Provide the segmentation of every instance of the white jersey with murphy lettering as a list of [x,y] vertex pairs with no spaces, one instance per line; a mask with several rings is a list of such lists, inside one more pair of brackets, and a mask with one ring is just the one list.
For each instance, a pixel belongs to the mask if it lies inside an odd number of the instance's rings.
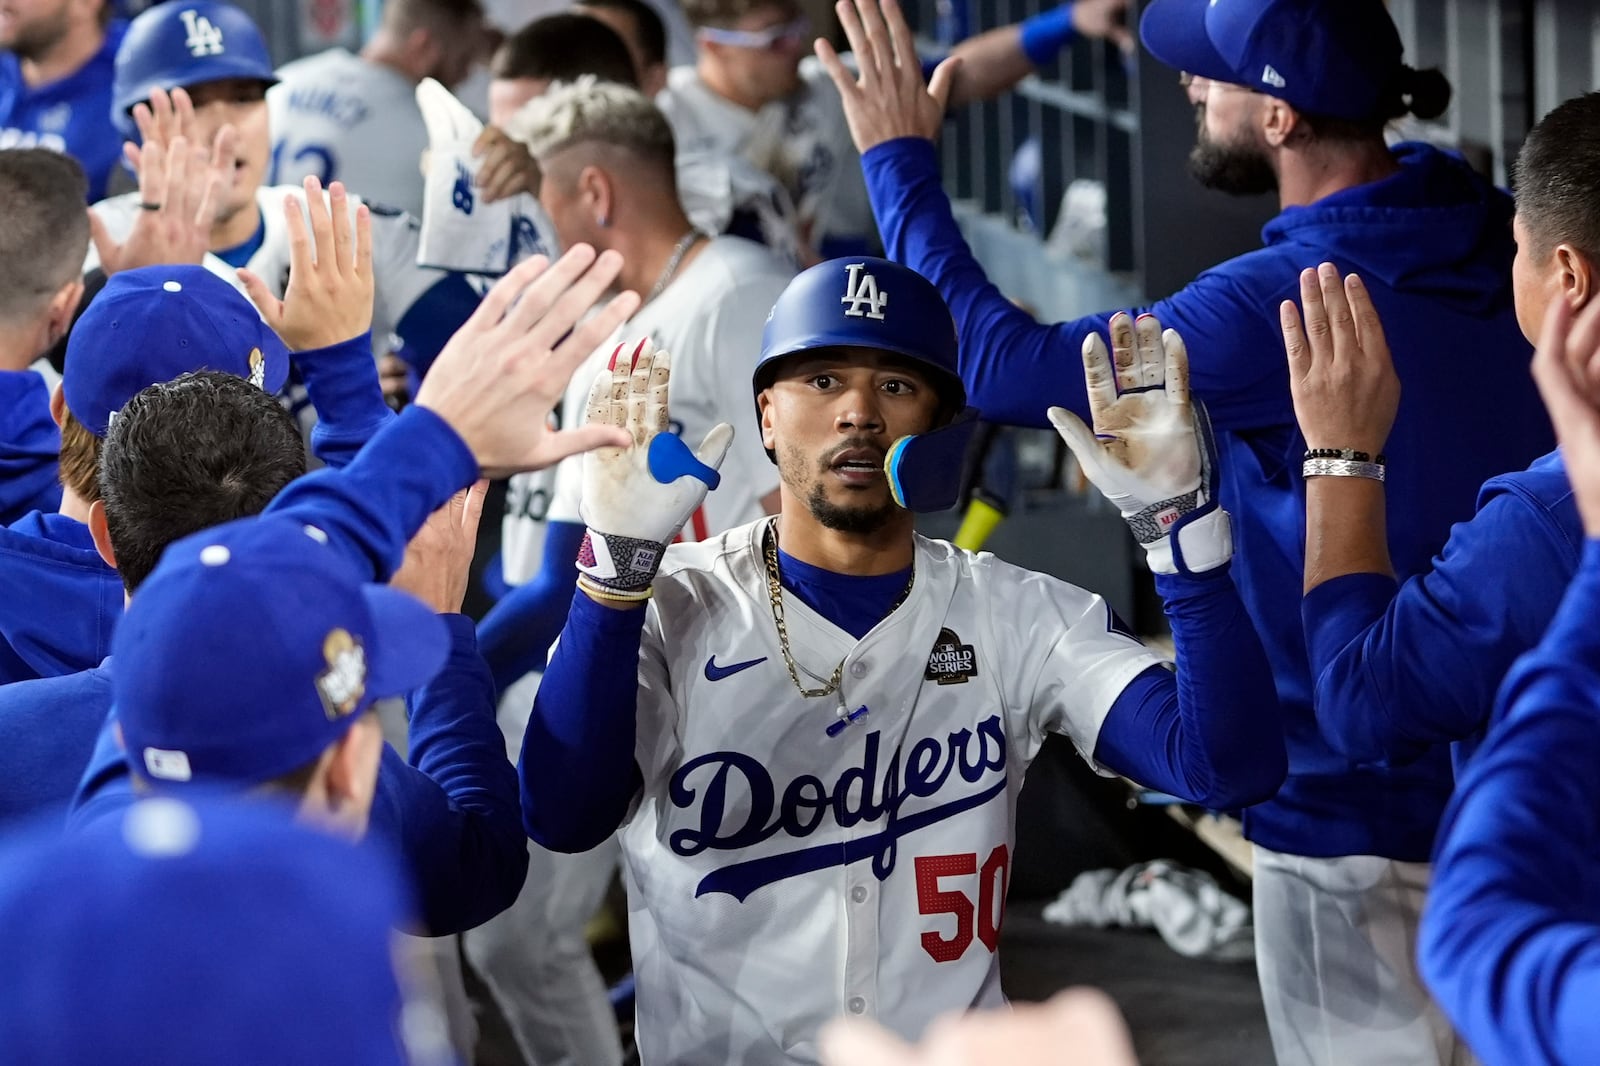
[[393,68],[367,60],[338,47],[287,64],[278,71],[280,82],[266,93],[273,139],[269,184],[298,184],[307,176],[317,176],[324,185],[338,179],[369,203],[390,207],[421,217],[425,192],[420,160],[430,141],[415,95],[415,83]]
[[876,243],[876,230],[859,157],[849,133],[838,92],[825,70],[814,59],[801,61],[801,86],[795,94],[753,112],[728,100],[707,87],[694,67],[679,67],[669,71],[668,86],[656,99],[672,125],[679,152],[738,155],[774,177],[788,194],[814,249],[829,238]]
[[[766,456],[757,430],[751,381],[766,317],[793,275],[793,266],[759,244],[737,237],[714,237],[665,289],[600,346],[573,377],[562,405],[561,425],[581,425],[591,384],[619,342],[649,336],[657,347],[672,354],[671,429],[693,447],[720,421],[734,425],[735,439],[721,469],[721,485],[691,517],[681,535],[683,540],[699,540],[762,515],[761,498],[778,488],[778,469]],[[581,459],[563,461],[552,475],[547,471],[513,477],[508,490],[507,516],[502,529],[502,565],[508,583],[521,584],[538,571],[543,549],[543,520],[580,523]]]
[[912,588],[905,602],[858,642],[786,592],[782,602],[793,653],[808,686],[841,673],[841,694],[802,698],[786,667],[770,605],[761,520],[702,543],[670,547],[649,603],[640,653],[636,756],[644,784],[622,833],[637,988],[637,1039],[645,1063],[812,1064],[820,1025],[839,1015],[871,1016],[911,1038],[942,1012],[1003,1002],[996,955],[1010,869],[1016,804],[1025,770],[1048,732],[1065,733],[1090,764],[1101,726],[1117,696],[1138,674],[1167,660],[1118,630],[1107,603],[1085,589],[938,541],[917,537]]

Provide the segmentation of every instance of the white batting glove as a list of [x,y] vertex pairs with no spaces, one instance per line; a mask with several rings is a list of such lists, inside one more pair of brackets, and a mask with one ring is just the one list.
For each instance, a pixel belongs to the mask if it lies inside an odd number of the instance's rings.
[[1071,449],[1086,475],[1120,512],[1145,550],[1151,570],[1158,573],[1197,573],[1215,569],[1231,559],[1232,545],[1229,516],[1215,504],[1215,452],[1204,407],[1190,401],[1187,353],[1176,330],[1163,330],[1154,316],[1142,315],[1135,324],[1122,312],[1111,318],[1112,358],[1098,333],[1085,338],[1082,354],[1093,432],[1073,413],[1059,407],[1050,408],[1048,418]]
[[580,514],[588,528],[579,555],[580,585],[604,599],[645,600],[666,548],[721,477],[717,472],[731,444],[734,432],[730,424],[719,424],[710,431],[696,453],[668,429],[671,355],[654,350],[649,339],[616,346],[608,367],[597,374],[589,395],[585,424],[609,424],[627,429],[634,439],[628,448],[601,448],[584,454]]

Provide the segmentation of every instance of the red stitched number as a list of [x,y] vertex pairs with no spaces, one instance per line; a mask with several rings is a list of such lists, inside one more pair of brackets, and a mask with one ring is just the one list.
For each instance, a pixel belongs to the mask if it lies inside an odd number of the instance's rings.
[[[921,945],[934,961],[943,963],[960,959],[974,939],[975,917],[977,937],[991,953],[997,951],[1003,918],[1008,874],[1008,850],[1004,844],[993,850],[979,869],[976,853],[924,856],[915,859],[919,912],[925,915],[953,915],[956,920],[955,933],[947,938],[934,929],[921,933]],[[978,874],[978,900],[976,906],[967,894],[959,890],[943,890],[938,886],[941,878],[967,876]]]

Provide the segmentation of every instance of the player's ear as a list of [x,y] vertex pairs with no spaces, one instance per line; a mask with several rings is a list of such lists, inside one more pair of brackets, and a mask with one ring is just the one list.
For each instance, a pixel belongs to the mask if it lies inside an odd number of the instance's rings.
[[104,562],[113,569],[117,569],[117,562],[110,535],[103,502],[97,500],[89,506],[88,525],[97,551]]
[[578,176],[576,185],[580,200],[596,220],[599,225],[604,226],[614,217],[614,192],[610,176],[600,166],[588,165],[581,170]]
[[1275,148],[1281,147],[1287,143],[1302,126],[1301,118],[1294,108],[1285,102],[1272,97],[1264,97],[1266,105],[1261,116],[1262,131],[1268,145]]
[[63,384],[58,381],[52,391],[50,402],[50,411],[55,424],[60,428],[65,424],[66,408]]
[[1557,245],[1552,254],[1552,260],[1558,273],[1562,294],[1574,311],[1583,308],[1595,294],[1595,263],[1583,252],[1569,243],[1564,242]]
[[773,406],[771,396],[771,388],[760,390],[756,398],[760,422],[762,443],[764,448],[770,451],[775,451],[775,432],[773,426]]
[[358,837],[365,831],[373,800],[384,740],[375,710],[369,710],[333,745],[323,768],[323,791],[329,814],[336,824]]
[[69,330],[75,313],[82,298],[85,286],[81,278],[76,278],[57,291],[49,306],[46,341],[46,346],[54,346]]

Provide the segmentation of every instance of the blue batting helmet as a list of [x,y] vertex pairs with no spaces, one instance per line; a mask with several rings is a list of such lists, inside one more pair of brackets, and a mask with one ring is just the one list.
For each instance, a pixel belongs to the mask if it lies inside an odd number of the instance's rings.
[[130,112],[156,89],[166,90],[226,79],[251,79],[274,85],[277,80],[266,42],[250,16],[233,5],[206,0],[170,1],[147,9],[131,21],[117,51],[114,63],[112,120],[127,138],[137,136]]
[[857,257],[829,260],[809,268],[793,279],[777,300],[764,327],[761,355],[752,380],[757,392],[771,384],[777,360],[796,353],[836,347],[868,348],[904,356],[929,373],[946,409],[954,414],[965,406],[965,390],[958,372],[956,328],[950,311],[935,286],[910,268],[881,258]]

